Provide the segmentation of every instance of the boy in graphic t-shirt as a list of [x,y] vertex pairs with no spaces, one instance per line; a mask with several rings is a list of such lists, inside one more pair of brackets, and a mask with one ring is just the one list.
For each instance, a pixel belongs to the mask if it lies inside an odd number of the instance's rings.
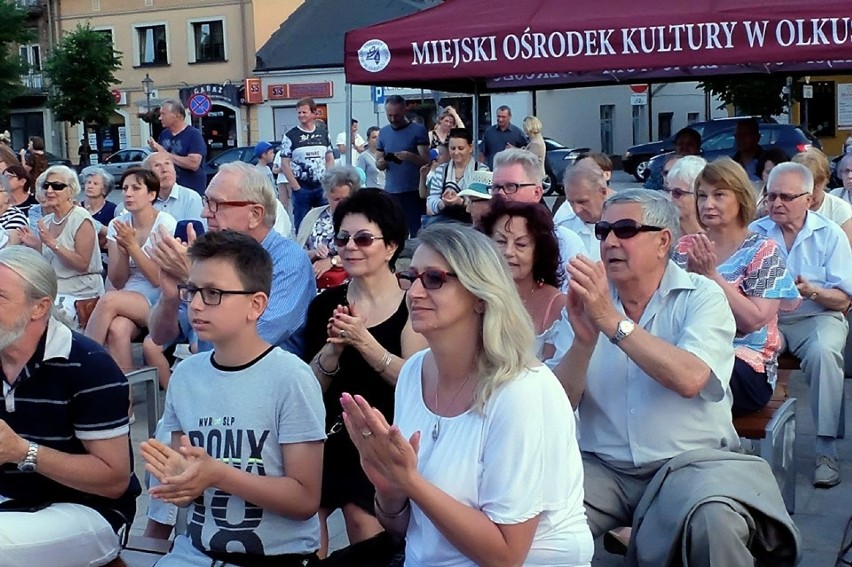
[[212,352],[199,353],[183,361],[175,370],[168,388],[163,424],[172,434],[172,448],[154,439],[141,443],[147,470],[162,483],[151,490],[151,496],[183,507],[191,504],[186,535],[177,536],[172,551],[159,562],[158,566],[209,566],[213,560],[235,565],[267,564],[309,566],[318,561],[315,552],[319,547],[319,525],[317,516],[320,494],[325,415],[320,388],[309,367],[297,357],[262,340],[257,333],[257,321],[267,304],[272,280],[272,264],[269,255],[253,238],[228,230],[208,233],[198,238],[189,250],[191,265],[188,284],[179,286],[180,299],[189,303],[190,320],[199,338],[215,345]]

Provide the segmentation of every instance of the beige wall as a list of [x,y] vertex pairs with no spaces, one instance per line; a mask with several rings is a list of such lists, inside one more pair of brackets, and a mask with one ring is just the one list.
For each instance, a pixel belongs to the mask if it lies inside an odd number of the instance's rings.
[[297,8],[303,3],[303,0],[253,0],[253,5],[255,28],[255,51],[259,50],[271,36],[290,15]]

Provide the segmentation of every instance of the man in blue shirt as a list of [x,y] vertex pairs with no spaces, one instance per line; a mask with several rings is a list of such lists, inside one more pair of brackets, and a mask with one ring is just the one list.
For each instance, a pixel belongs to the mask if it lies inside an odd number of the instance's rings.
[[491,126],[484,132],[481,144],[479,161],[483,162],[493,171],[493,163],[495,155],[499,152],[510,147],[521,148],[527,145],[527,140],[523,133],[518,127],[511,124],[511,110],[507,105],[499,106],[496,113],[497,120],[497,124]]
[[206,176],[202,167],[207,155],[207,147],[199,130],[185,122],[186,108],[177,100],[167,100],[160,107],[159,119],[164,129],[161,133],[158,142],[149,137],[148,144],[152,150],[171,154],[177,173],[177,182],[181,185],[192,189],[201,195],[205,192]]
[[202,202],[200,195],[186,187],[181,186],[176,180],[177,174],[173,158],[169,153],[155,152],[148,155],[142,163],[142,167],[152,170],[160,181],[160,191],[154,206],[157,210],[166,212],[173,216],[177,221],[192,219],[201,220]]
[[421,218],[426,212],[425,200],[419,195],[420,168],[429,162],[429,143],[427,131],[424,126],[410,121],[405,115],[406,107],[404,99],[397,94],[386,98],[385,108],[389,124],[380,130],[377,148],[379,156],[376,160],[376,168],[386,172],[385,183],[385,190],[397,200],[404,212],[411,236],[415,237],[420,228]]

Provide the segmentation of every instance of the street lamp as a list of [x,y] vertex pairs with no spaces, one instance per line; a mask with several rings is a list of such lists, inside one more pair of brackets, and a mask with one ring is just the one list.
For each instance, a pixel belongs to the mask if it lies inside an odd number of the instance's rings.
[[[140,82],[143,84],[144,91],[146,98],[146,111],[150,121],[151,103],[150,105],[151,97],[151,88],[154,83],[147,72],[144,79]],[[149,121],[149,138],[152,134],[152,126]]]

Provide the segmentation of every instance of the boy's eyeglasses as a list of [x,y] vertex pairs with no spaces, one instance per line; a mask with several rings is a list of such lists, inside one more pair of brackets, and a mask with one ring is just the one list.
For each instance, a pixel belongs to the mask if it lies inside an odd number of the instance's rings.
[[220,305],[223,295],[252,295],[259,292],[255,291],[235,290],[223,290],[215,288],[201,288],[189,285],[181,284],[177,286],[180,300],[186,303],[190,303],[198,292],[200,292],[202,301],[205,305],[212,306]]
[[595,235],[597,239],[602,241],[606,239],[612,231],[618,239],[629,239],[634,237],[641,232],[662,231],[662,227],[646,225],[640,223],[632,219],[622,219],[612,223],[601,221],[595,224]]
[[335,244],[338,248],[342,248],[346,246],[350,239],[354,242],[356,246],[363,248],[371,246],[375,240],[382,240],[383,236],[377,236],[365,231],[359,231],[354,236],[346,232],[339,232],[333,239]]
[[426,290],[436,290],[442,287],[449,277],[457,277],[456,274],[442,270],[434,269],[429,269],[419,273],[415,269],[409,269],[395,274],[401,290],[409,290],[413,285],[414,281],[419,279]]

